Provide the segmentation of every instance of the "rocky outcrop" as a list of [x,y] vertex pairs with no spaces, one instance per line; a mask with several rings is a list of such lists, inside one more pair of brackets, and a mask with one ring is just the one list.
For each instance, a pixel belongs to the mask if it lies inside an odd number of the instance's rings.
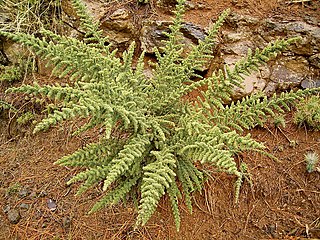
[[282,56],[260,68],[260,73],[254,74],[244,79],[243,89],[236,88],[234,98],[238,99],[251,93],[257,90],[262,90],[268,95],[272,94],[278,90],[281,91],[297,87],[309,87],[316,86],[320,80],[320,66],[319,62],[320,42],[320,30],[319,26],[313,24],[300,21],[277,21],[273,19],[268,19],[260,21],[250,16],[245,16],[236,14],[232,14],[228,19],[226,25],[226,30],[222,31],[223,36],[223,40],[221,49],[222,57],[227,65],[231,66],[245,55],[248,49],[262,48],[271,42],[279,38],[301,37],[301,41],[291,46]]
[[[293,45],[278,58],[270,62],[265,66],[261,67],[259,72],[244,77],[243,88],[235,88],[234,98],[238,99],[257,91],[263,91],[269,95],[279,90],[280,91],[295,87],[301,87],[306,88],[320,85],[320,27],[315,19],[307,19],[307,21],[268,19],[260,20],[251,16],[240,15],[235,12],[228,17],[214,51],[216,55],[214,61],[208,63],[201,69],[205,75],[221,63],[229,66],[232,68],[237,61],[246,56],[248,49],[263,48],[271,41],[281,38],[286,38],[296,36],[300,36],[302,40],[298,43]],[[155,20],[142,21],[138,26],[134,22],[134,12],[123,7],[105,12],[104,5],[100,3],[95,4],[90,1],[85,1],[90,9],[94,14],[94,19],[99,20],[104,33],[115,47],[127,46],[133,41],[139,41],[141,48],[152,56],[155,48],[161,49],[163,42],[166,38],[165,32],[168,31],[168,27],[172,21]],[[183,24],[181,31],[183,35],[182,42],[184,46],[183,54],[187,55],[191,48],[206,37],[206,32],[203,28],[187,22]],[[65,16],[69,23],[66,29],[66,34],[73,37],[81,37],[81,32],[79,29],[79,20],[70,5],[63,3],[62,6]],[[6,43],[0,51],[0,63],[5,64],[9,62],[13,63],[17,61],[16,53],[19,52],[19,57],[26,50],[19,45],[11,43]],[[46,73],[44,65],[40,63],[38,69],[42,72]],[[193,8],[191,2],[187,8]]]
[[[281,91],[296,87],[317,86],[306,83],[313,82],[319,82],[320,76],[319,52],[320,42],[320,27],[308,23],[299,21],[285,22],[272,19],[260,20],[250,16],[231,14],[226,22],[226,26],[222,32],[222,40],[216,44],[219,46],[219,51],[216,51],[221,62],[231,67],[239,60],[247,55],[248,49],[264,48],[270,42],[280,38],[287,38],[297,36],[301,36],[301,40],[298,44],[293,44],[282,56],[260,68],[260,71],[244,78],[243,88],[235,88],[234,94],[233,98],[238,99],[258,91],[264,91],[268,96],[277,91]],[[147,52],[152,54],[155,47],[160,48],[165,37],[164,31],[167,31],[170,22],[166,21],[152,21],[145,24],[141,31],[141,47]],[[198,41],[204,39],[206,35],[204,30],[190,23],[185,23],[182,30],[184,36],[183,43],[186,46],[183,53],[188,53],[191,46],[198,43]],[[204,66],[203,70],[210,69],[210,64]]]
[[[164,33],[169,31],[168,30],[169,25],[173,23],[170,21],[146,21],[143,25],[140,36],[141,48],[148,53],[154,53],[154,48],[160,49],[163,45],[163,40],[167,39]],[[203,40],[206,35],[204,30],[198,26],[191,23],[184,23],[182,26],[181,31],[183,35],[182,43],[184,46],[184,53],[187,54],[190,50],[192,45],[197,44],[199,40]]]
[[136,34],[135,32],[136,30],[133,24],[132,17],[132,13],[128,10],[124,8],[120,8],[112,13],[110,16],[101,18],[100,20],[101,22],[101,27],[104,31],[105,35],[109,37],[110,41],[117,46],[133,41],[134,38]]
[[278,89],[283,90],[299,86],[303,80],[307,78],[309,70],[308,63],[308,61],[304,58],[300,56],[301,57],[297,57],[293,56],[295,57],[287,57],[283,58],[283,57],[278,60],[277,60],[275,64],[271,66],[271,73],[270,80],[278,85]]

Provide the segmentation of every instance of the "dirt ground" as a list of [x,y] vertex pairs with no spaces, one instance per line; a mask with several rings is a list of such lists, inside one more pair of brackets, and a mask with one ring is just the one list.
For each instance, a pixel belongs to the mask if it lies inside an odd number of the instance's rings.
[[[137,213],[133,202],[106,208],[101,211],[91,215],[86,214],[102,193],[100,186],[78,197],[74,196],[77,189],[76,185],[67,186],[66,182],[76,173],[75,169],[53,165],[56,160],[97,139],[99,132],[94,131],[72,138],[71,133],[76,123],[65,123],[46,132],[32,135],[32,124],[22,126],[16,124],[14,113],[1,112],[0,120],[0,239],[76,239],[181,239],[185,240],[202,239],[291,239],[320,238],[320,172],[307,173],[303,155],[310,150],[320,153],[320,132],[314,132],[304,128],[298,128],[292,124],[292,112],[286,115],[286,127],[276,128],[272,121],[263,128],[255,128],[250,132],[255,139],[264,143],[272,154],[278,158],[278,162],[265,156],[254,153],[247,153],[237,156],[237,161],[243,161],[247,164],[253,185],[244,181],[241,191],[239,204],[234,204],[234,177],[207,169],[209,179],[203,191],[194,196],[193,215],[189,214],[183,203],[180,208],[182,221],[180,232],[176,231],[168,199],[164,196],[157,211],[145,227],[133,230]],[[206,26],[224,9],[229,7],[234,11],[250,14],[262,18],[276,16],[285,19],[298,18],[302,19],[306,16],[313,16],[320,19],[319,4],[316,0],[304,3],[292,3],[288,1],[267,0],[253,1],[235,0],[231,1],[191,0],[198,8],[187,11],[186,20]],[[15,96],[14,101],[18,108],[39,111],[38,107],[31,104],[27,104],[23,96]],[[14,225],[8,221],[8,206],[19,211],[22,218]],[[167,8],[157,8],[154,3],[151,8],[155,17],[167,16]],[[5,86],[0,86],[0,97],[4,97]],[[53,81],[47,78],[42,78],[46,81]]]

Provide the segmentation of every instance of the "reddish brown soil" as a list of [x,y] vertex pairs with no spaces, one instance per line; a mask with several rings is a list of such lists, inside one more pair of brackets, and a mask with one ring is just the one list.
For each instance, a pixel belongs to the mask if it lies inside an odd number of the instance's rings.
[[[31,129],[27,127],[13,131],[14,139],[7,139],[7,121],[1,121],[0,163],[1,167],[1,183],[0,204],[2,208],[7,205],[18,208],[21,203],[31,204],[29,210],[20,210],[22,218],[17,225],[9,224],[4,213],[1,212],[1,232],[0,239],[101,239],[282,239],[294,236],[320,238],[320,205],[320,176],[319,172],[307,173],[303,155],[310,150],[320,151],[320,132],[314,132],[298,129],[290,123],[291,117],[287,116],[287,127],[281,131],[270,124],[264,129],[255,129],[251,132],[254,138],[264,143],[281,162],[277,162],[259,154],[248,153],[238,156],[238,160],[247,163],[253,182],[252,188],[247,181],[242,186],[239,205],[234,204],[234,177],[208,170],[210,177],[202,193],[194,196],[194,211],[191,216],[184,205],[181,206],[182,223],[180,233],[176,232],[167,198],[164,198],[156,212],[145,228],[133,230],[136,212],[132,203],[110,207],[92,215],[86,213],[101,194],[101,189],[96,188],[80,197],[74,197],[77,186],[66,187],[66,181],[75,174],[75,170],[53,165],[54,161],[93,140],[98,133],[92,132],[79,138],[72,138],[70,134],[71,126],[67,124],[34,136],[29,134]],[[28,188],[32,194],[20,199],[18,193],[6,194],[13,184],[20,184],[20,189]],[[57,210],[51,213],[46,203],[50,199],[56,200],[58,206]],[[71,219],[71,227],[63,226],[67,219]],[[297,145],[291,147],[288,139],[295,141]]]
[[[247,163],[252,178],[253,186],[244,181],[241,191],[239,204],[234,204],[234,177],[207,169],[210,176],[202,193],[194,196],[193,214],[191,216],[184,205],[180,207],[182,220],[180,232],[176,232],[167,197],[162,199],[158,210],[145,227],[135,230],[133,228],[137,213],[133,203],[129,203],[106,208],[96,214],[86,215],[89,210],[103,192],[98,187],[79,197],[74,196],[77,186],[66,186],[66,182],[75,174],[75,170],[52,165],[57,159],[94,140],[99,133],[94,131],[77,137],[71,137],[71,131],[74,127],[74,123],[66,123],[43,133],[32,135],[32,126],[18,126],[12,116],[2,113],[0,121],[0,239],[137,239],[182,239],[186,240],[201,239],[287,239],[320,238],[320,172],[307,173],[303,155],[310,150],[317,151],[320,155],[320,132],[314,132],[293,126],[291,113],[287,115],[287,127],[280,130],[269,124],[264,128],[256,128],[250,132],[255,139],[265,143],[271,153],[281,161],[279,162],[256,153],[246,153],[237,157],[238,161]],[[312,1],[308,4],[290,4],[274,0],[246,1],[239,0],[236,5],[229,1],[220,1],[204,0],[200,3],[211,8],[188,11],[186,17],[189,21],[205,26],[224,9],[229,7],[233,10],[263,18],[274,16],[302,18],[307,15],[319,17],[319,1]],[[19,210],[22,217],[18,224],[10,224],[6,214],[1,210],[8,205]],[[7,193],[15,184],[19,184],[20,189],[30,189],[30,194],[22,199],[17,192]],[[50,198],[57,202],[57,210],[51,212],[46,204]],[[165,13],[165,9],[152,8],[154,14],[159,16]],[[14,99],[21,108],[24,103],[23,96]],[[21,203],[31,204],[28,210],[18,208]],[[289,139],[295,141],[296,145],[290,145]],[[33,108],[29,104],[23,108]],[[4,85],[1,92],[3,96]]]

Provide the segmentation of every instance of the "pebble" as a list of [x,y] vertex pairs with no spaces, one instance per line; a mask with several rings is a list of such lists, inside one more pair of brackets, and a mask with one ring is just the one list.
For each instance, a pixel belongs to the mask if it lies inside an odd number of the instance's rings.
[[315,88],[320,87],[320,79],[318,80],[306,79],[301,82],[301,87],[305,89],[308,88]]
[[21,218],[19,211],[18,211],[14,209],[10,209],[7,214],[8,218],[8,219],[10,222],[10,223],[14,224],[18,223]]
[[31,191],[27,189],[23,189],[18,192],[18,196],[21,198],[24,198],[28,196],[31,192]]
[[57,205],[55,201],[51,199],[48,199],[47,201],[47,205],[50,211],[55,211],[57,209]]
[[22,209],[29,209],[30,205],[25,203],[22,203],[18,206]]

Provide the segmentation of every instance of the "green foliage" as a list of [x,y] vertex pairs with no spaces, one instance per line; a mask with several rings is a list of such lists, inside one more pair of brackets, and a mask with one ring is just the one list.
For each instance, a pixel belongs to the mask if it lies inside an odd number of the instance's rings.
[[0,65],[0,73],[1,71],[0,78],[0,83],[2,82],[6,82],[11,83],[22,80],[23,76],[28,73],[32,70],[32,60],[28,59],[20,59],[19,63],[9,66],[4,66]]
[[8,31],[25,32],[32,32],[36,31],[42,27],[53,29],[58,25],[59,17],[61,10],[61,0],[5,0],[0,2],[1,15],[3,16],[2,21],[0,19],[0,29]]
[[18,81],[22,78],[23,74],[23,72],[19,67],[13,66],[0,66],[0,70],[2,73],[0,75],[0,82],[11,82]]
[[320,130],[320,99],[319,95],[315,95],[301,101],[297,106],[297,110],[294,115],[294,122],[300,126],[305,125],[315,130]]
[[240,165],[239,169],[241,173],[241,177],[239,177],[235,183],[235,202],[238,203],[240,192],[240,190],[243,180],[245,180],[249,183],[252,188],[253,186],[251,174],[248,172],[248,168],[247,166],[243,161]]
[[[67,183],[84,182],[77,192],[79,194],[98,184],[103,183],[103,189],[106,193],[93,207],[90,212],[96,211],[108,204],[115,204],[136,192],[140,196],[137,225],[144,225],[155,211],[161,197],[168,192],[175,222],[178,230],[180,225],[179,202],[183,197],[191,213],[192,210],[192,195],[194,191],[201,191],[205,180],[201,166],[212,165],[219,171],[234,175],[238,179],[236,183],[236,198],[238,198],[241,184],[248,175],[244,165],[239,169],[234,159],[235,154],[245,151],[255,151],[266,154],[264,145],[251,138],[250,134],[242,135],[243,130],[252,128],[263,123],[268,116],[274,116],[274,111],[283,112],[294,102],[319,90],[309,89],[275,95],[268,99],[261,93],[247,97],[236,102],[231,102],[231,95],[235,86],[241,86],[244,77],[275,56],[297,39],[281,40],[269,44],[266,48],[248,52],[248,56],[236,63],[234,69],[226,68],[225,73],[221,70],[207,78],[202,78],[195,83],[191,79],[197,76],[196,72],[212,55],[212,50],[218,30],[227,16],[229,11],[223,12],[204,40],[194,47],[186,58],[182,58],[183,47],[180,42],[181,36],[180,30],[184,11],[184,0],[179,0],[173,23],[170,27],[163,49],[156,51],[157,62],[154,66],[154,75],[148,79],[143,73],[144,67],[144,52],[140,56],[137,62],[133,67],[134,43],[123,54],[121,59],[116,56],[116,51],[111,51],[97,25],[89,15],[80,0],[71,1],[83,23],[81,28],[87,32],[83,41],[58,35],[48,30],[41,30],[41,39],[31,34],[0,32],[4,36],[28,46],[38,55],[54,66],[53,73],[59,77],[71,77],[69,85],[56,84],[52,86],[42,84],[24,85],[10,89],[6,92],[22,93],[54,100],[58,107],[35,127],[34,132],[46,130],[62,121],[71,120],[87,119],[86,123],[73,134],[78,134],[93,128],[103,129],[99,141],[60,159],[55,163],[65,166],[86,168]],[[193,102],[183,100],[183,96],[203,86],[198,99]]]
[[28,123],[33,120],[34,120],[35,116],[32,112],[28,111],[29,112],[26,112],[22,114],[20,114],[22,115],[18,117],[16,121],[17,121],[18,124],[23,125],[24,125]]
[[284,114],[278,114],[274,116],[273,122],[276,128],[280,127],[284,127],[285,129],[286,123],[285,119],[283,115]]
[[11,110],[15,112],[18,110],[16,109],[14,109],[16,108],[7,102],[2,100],[0,100],[0,113],[2,109],[3,110]]
[[21,187],[20,183],[14,183],[10,185],[6,190],[6,195],[9,196],[10,196],[16,193],[20,190],[22,186]]
[[306,168],[308,173],[310,173],[314,171],[315,171],[316,168],[319,161],[319,155],[315,152],[307,152],[305,155]]

